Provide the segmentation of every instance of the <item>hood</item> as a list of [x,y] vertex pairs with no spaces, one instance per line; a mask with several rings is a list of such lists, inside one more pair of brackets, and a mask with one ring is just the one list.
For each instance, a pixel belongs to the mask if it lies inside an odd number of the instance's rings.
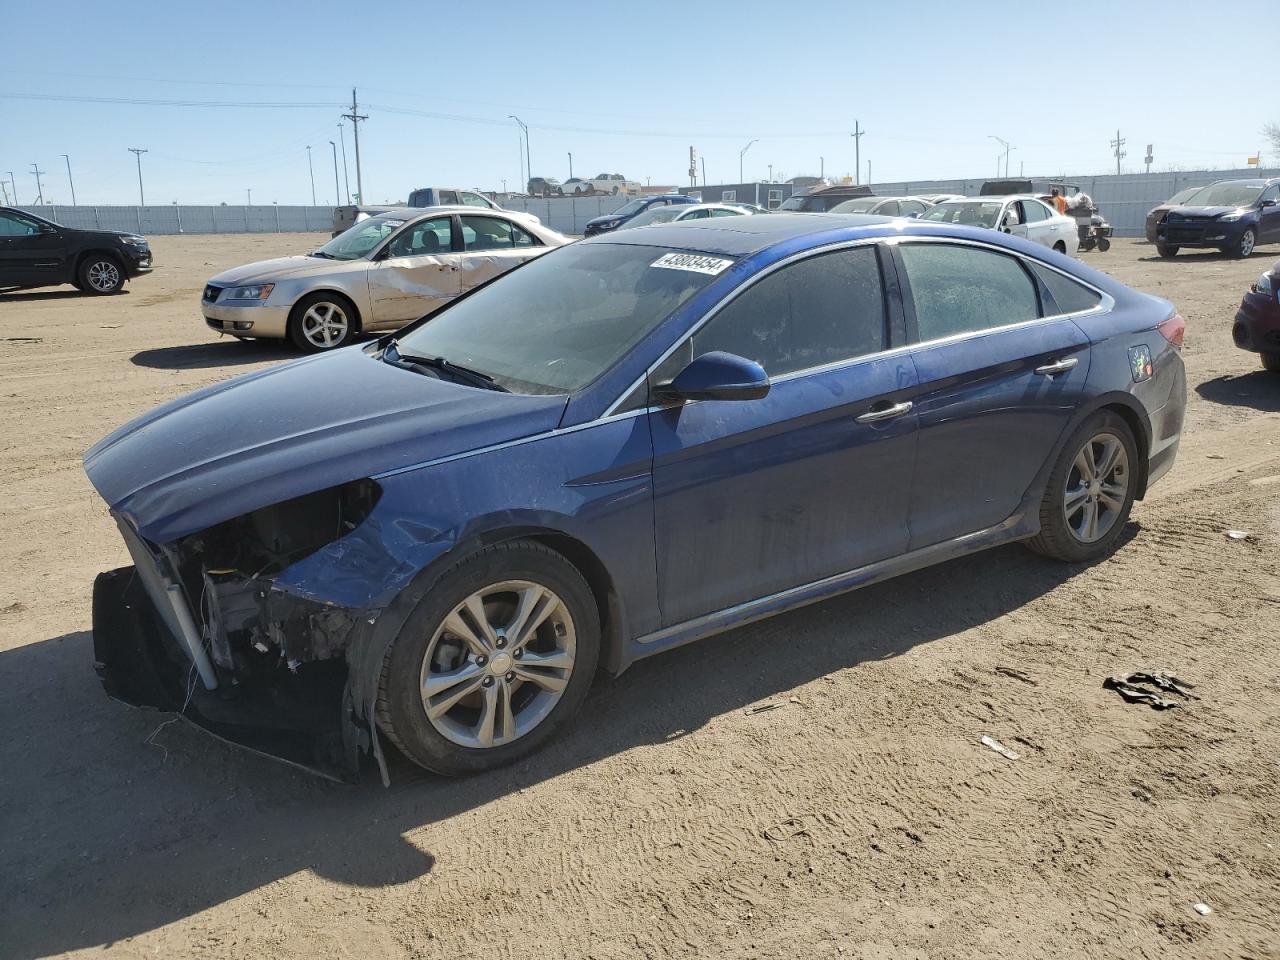
[[565,397],[510,394],[458,385],[385,364],[358,347],[276,366],[207,387],[161,406],[112,433],[84,454],[85,473],[112,510],[124,516],[146,539],[162,544],[265,506],[358,479],[554,429],[564,411]]
[[1203,219],[1214,219],[1239,210],[1243,213],[1248,209],[1237,206],[1184,206],[1180,205],[1170,208],[1169,218],[1179,217]]
[[305,276],[331,274],[338,271],[367,267],[369,263],[363,259],[344,261],[305,256],[291,256],[251,263],[227,270],[210,278],[208,282],[220,285],[239,285],[264,281],[278,281]]
[[599,226],[610,223],[627,219],[625,215],[612,214],[595,217],[586,222],[586,226]]

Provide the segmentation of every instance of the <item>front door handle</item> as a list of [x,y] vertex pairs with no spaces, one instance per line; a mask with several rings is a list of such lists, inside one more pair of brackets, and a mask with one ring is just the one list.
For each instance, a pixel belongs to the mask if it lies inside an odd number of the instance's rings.
[[1035,373],[1037,374],[1051,377],[1070,370],[1077,366],[1078,362],[1078,358],[1074,357],[1068,357],[1049,364],[1040,366],[1035,369]]
[[913,404],[909,401],[905,401],[877,409],[873,409],[857,417],[856,422],[862,424],[876,423],[892,419],[903,415],[911,411]]

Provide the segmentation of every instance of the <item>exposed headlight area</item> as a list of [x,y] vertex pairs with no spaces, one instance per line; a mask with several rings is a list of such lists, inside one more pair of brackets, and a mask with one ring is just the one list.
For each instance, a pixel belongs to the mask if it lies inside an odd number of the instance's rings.
[[268,283],[226,288],[220,299],[227,301],[235,300],[261,303],[266,301],[274,288],[274,284]]
[[1275,297],[1280,289],[1280,283],[1275,275],[1270,272],[1266,272],[1261,275],[1254,286],[1256,292]]
[[125,235],[120,238],[121,242],[129,246],[141,249],[149,249],[148,241],[144,237],[136,235]]

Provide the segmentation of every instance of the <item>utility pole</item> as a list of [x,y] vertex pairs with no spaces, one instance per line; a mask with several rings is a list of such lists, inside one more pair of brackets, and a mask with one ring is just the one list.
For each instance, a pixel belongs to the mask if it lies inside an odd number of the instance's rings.
[[[990,139],[995,140],[1004,147],[1004,176],[1007,178],[1009,174],[1009,155],[1014,147],[1007,141],[997,136],[992,135],[988,135]],[[998,158],[997,169],[997,176],[1000,177],[1000,164]]]
[[149,150],[146,149],[132,148],[126,148],[135,154],[137,164],[140,198],[140,206],[145,206],[145,201],[143,189],[143,183],[141,169],[141,155]]
[[351,193],[349,185],[349,171],[347,159],[345,152],[345,144],[344,125],[340,123],[337,125],[340,137],[339,144],[342,155],[343,185],[347,204],[351,204]]
[[247,188],[246,192],[247,194],[247,205],[252,207],[251,192],[251,188]]
[[338,149],[337,145],[334,141],[329,140],[332,149],[335,185],[335,206],[342,206],[341,192],[340,189],[338,171]]
[[0,180],[0,192],[3,196],[3,202],[6,207],[10,203],[8,195],[8,184],[1,179]]
[[824,157],[820,156],[820,179],[825,179],[825,161]]
[[1146,148],[1146,154],[1144,158],[1146,173],[1150,174],[1150,168],[1153,161],[1153,144],[1148,144]]
[[1109,142],[1112,148],[1116,159],[1116,172],[1119,176],[1121,172],[1121,159],[1128,155],[1122,149],[1127,141],[1121,137],[1119,128],[1117,134],[1115,139]]
[[342,115],[347,119],[351,120],[353,128],[353,135],[356,158],[357,174],[357,194],[360,203],[367,203],[362,185],[362,175],[358,128],[358,123],[368,119],[367,115],[359,115],[356,95],[356,90],[353,86],[351,113]]
[[699,158],[700,160],[702,172],[702,185],[705,189],[706,185],[706,178],[705,159],[705,155]]
[[71,168],[68,155],[62,154],[63,157],[66,162],[66,164],[72,199],[72,205],[76,206],[76,199],[74,187],[74,182],[72,177]]
[[528,180],[532,180],[530,147],[529,142],[528,129],[526,124],[513,114],[507,117],[514,120],[523,132],[525,152],[525,170]]
[[12,201],[14,205],[18,205],[18,196],[16,188],[16,182],[14,179],[14,173],[11,171],[7,171],[10,178],[10,184],[12,188]]
[[768,182],[773,183],[773,174],[772,172],[773,168],[772,164],[768,164]]
[[46,172],[39,169],[37,164],[33,163],[32,167],[37,183],[38,194],[37,201],[38,205],[44,205],[40,175]]
[[860,143],[861,137],[867,132],[860,128],[859,122],[855,119],[855,130],[851,135],[855,141],[855,166],[854,173],[856,185],[859,181],[859,171],[861,166],[860,157]]
[[695,147],[691,145],[689,148],[689,174],[691,187],[696,187],[697,183],[697,157]]
[[312,148],[308,144],[306,148],[307,152],[308,164],[310,177],[312,198],[313,206],[317,205],[316,200],[314,173],[312,158]]
[[740,151],[740,170],[739,183],[745,183],[743,172],[743,159],[750,146],[759,141],[754,139],[746,144]]
[[573,157],[572,152],[568,152],[569,172],[569,178],[573,180]]
[[869,187],[871,183],[871,162],[869,159],[867,162],[867,181]]

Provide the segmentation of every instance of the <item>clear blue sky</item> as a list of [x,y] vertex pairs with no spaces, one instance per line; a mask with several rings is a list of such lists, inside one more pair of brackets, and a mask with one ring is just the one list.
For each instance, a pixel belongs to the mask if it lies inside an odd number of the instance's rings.
[[[317,201],[334,203],[332,140],[353,83],[369,120],[361,129],[364,181],[369,202],[404,199],[412,187],[431,184],[517,189],[520,173],[515,113],[530,125],[533,173],[567,178],[569,150],[578,176],[608,171],[655,183],[687,184],[688,146],[696,145],[711,183],[737,180],[740,147],[757,138],[744,160],[747,179],[817,173],[822,156],[828,176],[852,172],[854,119],[869,132],[862,140],[863,178],[870,159],[873,181],[994,175],[999,136],[1014,143],[1010,171],[1091,173],[1115,169],[1108,142],[1118,129],[1128,141],[1124,168],[1139,171],[1146,143],[1155,143],[1155,169],[1237,166],[1264,143],[1259,128],[1280,113],[1268,91],[1279,82],[1257,56],[1237,69],[1230,61],[1280,22],[1275,0],[1233,5],[1228,23],[1206,24],[1217,46],[1202,46],[1196,25],[1216,18],[1202,2],[931,2],[865,3],[644,2],[583,4],[378,2],[187,0],[126,6],[65,0],[60,3],[3,3],[4,58],[0,62],[0,178],[14,170],[21,203],[35,199],[34,163],[41,165],[46,200],[70,202],[63,154],[70,154],[80,203],[135,203],[139,192],[131,147],[147,148],[143,168],[148,203],[243,203],[250,188],[254,202],[310,203],[306,145],[312,145]],[[18,96],[292,104],[269,107],[141,104],[22,98]],[[357,185],[349,123],[346,128],[351,189]]]

